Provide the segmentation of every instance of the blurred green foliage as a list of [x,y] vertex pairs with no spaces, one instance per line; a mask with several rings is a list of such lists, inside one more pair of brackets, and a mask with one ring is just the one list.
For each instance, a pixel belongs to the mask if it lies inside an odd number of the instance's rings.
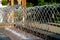
[[38,4],[39,6],[44,5],[56,4],[57,3],[56,0],[38,0]]
[[33,4],[31,3],[27,3],[27,7],[33,7]]
[[2,0],[2,3],[3,5],[7,5],[8,1],[6,0]]
[[[33,6],[37,6],[46,5],[53,4],[60,3],[60,1],[58,0],[27,0],[27,7],[29,5]],[[30,3],[31,3],[31,4],[30,5]]]
[[[52,4],[60,3],[60,1],[58,0],[27,0],[27,7],[31,6],[35,6],[39,5],[39,6],[43,5],[47,5]],[[2,0],[2,4],[5,5],[8,3],[8,0]],[[13,3],[17,4],[17,1],[15,0],[15,2]]]

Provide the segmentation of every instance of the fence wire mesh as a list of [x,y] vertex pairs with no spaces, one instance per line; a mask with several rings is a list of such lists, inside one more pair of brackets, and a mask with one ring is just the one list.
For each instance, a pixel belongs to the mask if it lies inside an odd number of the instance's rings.
[[[55,6],[35,6],[37,7],[32,7],[24,9],[23,8],[19,8],[15,10],[15,16],[19,16],[18,19],[22,16],[26,15],[26,19],[24,20],[28,20],[29,22],[29,20],[33,22],[36,21],[34,22],[45,23],[50,23],[48,22],[56,23],[57,21],[58,20],[59,22],[60,18],[59,20],[58,18],[59,14],[59,11],[57,7]],[[24,12],[23,13],[23,11],[24,11]],[[21,19],[22,19],[22,18],[21,17]]]
[[[58,4],[58,6],[56,5],[52,6],[54,5],[44,5],[46,6],[41,6],[29,7],[24,9],[24,8],[20,6],[20,8],[16,9],[15,13],[16,17],[15,22],[16,23],[20,25],[23,25],[23,27],[34,31],[40,32],[40,30],[49,31],[49,32],[58,33],[60,34],[59,28],[60,30],[60,28],[55,26],[49,25],[49,24],[53,23],[51,24],[55,23],[59,23],[60,19],[59,20],[60,15],[59,8],[60,8]],[[21,27],[20,26],[20,28],[21,28]],[[44,32],[43,31],[43,33],[44,33]],[[48,33],[47,32],[47,34],[48,34]],[[38,34],[37,33],[37,35],[38,35]]]
[[[34,32],[31,33],[36,33],[36,32],[42,33],[43,34],[51,35],[49,33],[47,33],[49,31],[49,32],[57,33],[60,34],[60,31],[59,30],[60,30],[60,28],[56,26],[49,25],[50,23],[60,23],[60,6],[59,5],[58,6],[56,5],[53,6],[53,5],[45,5],[45,6],[35,6],[35,7],[29,7],[24,9],[21,5],[16,5],[14,6],[14,24],[19,25],[19,26],[16,26],[16,28],[22,29],[23,26],[25,30],[26,27],[27,29],[33,30]],[[11,12],[12,12],[12,6],[9,6],[9,7],[3,9],[4,13],[3,19],[5,23],[11,23],[12,19],[11,19],[12,18],[11,15],[13,14]],[[39,34],[35,34],[40,36]],[[46,35],[45,37],[47,37]],[[30,32],[27,30],[27,31]],[[37,31],[35,32],[35,31]],[[46,31],[46,32],[45,31]]]
[[[48,39],[48,36],[47,35],[54,35],[50,33],[57,33],[60,34],[60,31],[59,30],[60,30],[60,28],[56,26],[49,25],[50,23],[58,23],[60,19],[59,18],[60,17],[60,14],[59,14],[60,12],[59,12],[59,7],[50,5],[49,6],[36,6],[36,7],[30,7],[25,9],[20,6],[21,7],[15,10],[15,16],[16,16],[15,23],[20,26],[16,26],[16,28],[20,29],[25,31],[31,33],[35,35],[41,37],[47,40]],[[43,35],[43,34],[47,34],[47,35]],[[43,35],[43,36],[42,36]]]
[[[23,18],[23,16],[27,18],[24,19],[30,21],[34,22],[45,23],[49,23],[50,22],[55,23],[59,21],[60,21],[59,16],[60,16],[59,11],[59,5],[58,7],[56,6],[50,5],[42,6],[30,7],[29,7],[25,9],[20,5],[19,7],[19,5],[15,5],[14,7],[15,15],[14,13],[15,18],[15,22],[19,20],[20,22]],[[5,12],[2,13],[4,17],[4,15],[7,16],[8,18],[10,17],[11,18],[11,16],[10,16],[12,13],[11,14],[12,10],[12,6],[11,6],[4,8],[1,10]],[[4,18],[6,17],[2,18],[5,20]],[[10,20],[9,18],[8,21],[9,20]],[[7,20],[7,19],[6,19],[6,20]]]

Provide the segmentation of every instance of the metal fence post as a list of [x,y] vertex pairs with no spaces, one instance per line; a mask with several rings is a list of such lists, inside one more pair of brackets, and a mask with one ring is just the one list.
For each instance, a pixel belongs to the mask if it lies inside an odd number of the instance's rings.
[[12,12],[12,25],[10,25],[14,27],[14,0],[11,0]]
[[23,25],[24,25],[26,14],[26,9],[25,11],[26,5],[26,0],[22,0],[22,4],[23,10],[22,15],[23,13]]

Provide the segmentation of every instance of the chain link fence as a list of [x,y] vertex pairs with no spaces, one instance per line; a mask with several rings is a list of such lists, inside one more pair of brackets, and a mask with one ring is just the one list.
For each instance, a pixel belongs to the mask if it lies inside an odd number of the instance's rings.
[[[25,20],[34,22],[45,23],[56,23],[60,21],[59,17],[60,15],[60,13],[59,15],[60,11],[59,9],[60,9],[58,4],[58,6],[56,5],[52,6],[54,5],[49,5],[41,6],[29,7],[25,9],[20,5],[15,5],[14,7],[15,15],[14,13],[15,18],[15,22],[20,21],[23,19],[23,16],[26,17]],[[3,8],[2,12],[3,10],[4,12],[3,11],[4,15],[3,13],[4,18],[2,19],[6,20],[4,19],[6,15],[8,18],[10,17],[11,18],[11,16],[10,16],[12,13],[11,14],[12,10],[12,6],[8,6],[10,7]],[[7,19],[9,20],[11,19],[9,19]],[[24,11],[24,12],[23,13],[23,11]]]
[[[60,34],[60,31],[59,30],[60,30],[60,28],[58,26],[50,25],[51,23],[53,24],[53,23],[60,23],[59,21],[60,21],[59,17],[60,17],[60,6],[59,5],[45,5],[45,6],[35,6],[35,7],[29,7],[24,9],[24,8],[20,6],[20,8],[17,9],[17,8],[15,12],[17,16],[16,16],[16,18],[15,18],[15,24],[16,24],[15,26],[16,26],[16,28],[20,29],[25,31],[26,30],[27,32],[30,32],[34,34],[40,36],[41,34],[38,33],[47,34],[47,35],[54,35],[50,33],[57,33],[57,34]],[[47,36],[45,35],[42,37],[47,38]],[[19,25],[19,26],[16,26],[16,25]],[[32,30],[32,31],[31,31]],[[33,32],[32,32],[33,31]]]
[[[29,7],[24,9],[21,5],[16,5],[14,6],[14,23],[15,25],[14,26],[19,29],[22,29],[23,31],[25,29],[27,30],[27,32],[32,32],[33,34],[36,33],[35,35],[39,35],[40,36],[40,34],[37,34],[37,31],[38,33],[47,34],[47,35],[51,35],[49,34],[51,32],[51,33],[57,33],[60,34],[60,31],[59,30],[60,30],[60,28],[56,26],[49,25],[50,23],[60,23],[60,5],[45,5],[45,6],[35,6],[35,7]],[[11,15],[13,14],[11,12],[12,12],[12,6],[9,6],[9,7],[3,9],[4,13],[3,19],[5,23],[11,23],[12,19],[11,19],[12,18]],[[46,39],[46,37],[48,36],[44,35]],[[29,31],[29,30],[32,30],[32,31]],[[49,33],[46,32],[49,32]],[[33,31],[33,32],[32,31]]]
[[[33,21],[37,22],[42,23],[52,23],[50,22],[54,23],[58,23],[56,22],[60,20],[59,17],[60,16],[59,13],[59,7],[51,5],[44,5],[46,6],[42,6],[30,7],[25,9],[21,8],[21,7],[15,10],[15,12],[16,16],[15,14],[16,17],[19,16],[18,20],[21,16],[22,14],[23,16],[26,15],[26,19],[25,20],[31,21],[35,22]],[[23,15],[23,11],[24,9],[24,13]],[[21,19],[22,19],[22,18],[21,17]]]
[[[38,7],[31,8],[29,9],[28,7],[30,14],[32,15],[29,15],[29,19],[34,20],[32,21],[37,21],[41,23],[46,23],[53,22],[51,23],[55,22],[57,22],[55,21],[59,19],[56,18],[56,14],[59,14],[59,10],[58,12],[57,7],[53,6],[41,6],[43,7],[36,6]],[[29,13],[28,12],[28,14],[29,14]]]

